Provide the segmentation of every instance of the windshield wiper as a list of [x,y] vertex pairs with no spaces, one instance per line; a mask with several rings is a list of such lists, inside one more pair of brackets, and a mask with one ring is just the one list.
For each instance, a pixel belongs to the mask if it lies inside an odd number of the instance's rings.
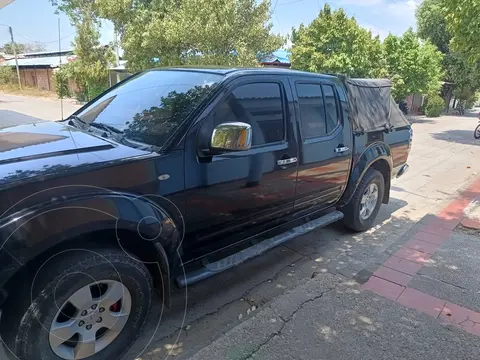
[[66,120],[69,120],[69,124],[72,125],[78,125],[78,123],[80,123],[88,127],[93,127],[107,131],[109,133],[123,134],[123,131],[113,126],[107,124],[101,123],[94,123],[96,122],[89,123],[80,118],[80,117],[76,115],[72,115]]
[[107,124],[101,123],[89,123],[85,121],[76,115],[72,115],[65,120],[68,120],[70,125],[78,127],[78,123],[88,127],[92,127],[103,130],[107,132],[112,135],[112,139],[124,145],[130,146],[135,148],[139,148],[143,150],[157,151],[161,148],[154,146],[141,143],[133,143],[126,138],[123,131],[113,126]]
[[105,130],[106,131],[112,133],[112,132],[118,134],[123,134],[123,131],[113,126],[107,124],[101,123],[97,123],[93,122],[88,124],[89,126]]

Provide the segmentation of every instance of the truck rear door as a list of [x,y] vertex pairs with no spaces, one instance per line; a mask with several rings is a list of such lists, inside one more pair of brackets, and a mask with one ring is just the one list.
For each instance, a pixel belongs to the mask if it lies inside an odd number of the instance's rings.
[[336,83],[328,78],[312,77],[291,80],[295,99],[295,107],[298,130],[299,152],[299,162],[295,201],[294,205],[295,211],[306,210],[326,207],[334,203],[340,198],[347,183],[352,159],[352,150],[353,144],[352,133],[348,118],[346,96],[340,83]]

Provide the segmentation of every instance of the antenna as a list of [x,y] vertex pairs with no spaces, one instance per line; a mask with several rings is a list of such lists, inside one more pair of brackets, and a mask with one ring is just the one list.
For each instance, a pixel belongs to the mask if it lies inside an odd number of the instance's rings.
[[[58,17],[58,37],[59,55],[59,70],[61,70],[62,63],[61,50],[61,40],[60,21],[60,17]],[[64,116],[63,113],[63,91],[60,91],[61,113],[61,119],[62,121]]]

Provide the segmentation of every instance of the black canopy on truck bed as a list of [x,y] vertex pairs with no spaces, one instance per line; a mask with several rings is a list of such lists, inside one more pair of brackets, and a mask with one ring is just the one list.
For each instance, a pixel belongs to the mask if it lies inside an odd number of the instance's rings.
[[401,111],[391,95],[392,82],[387,79],[358,79],[344,78],[343,81],[346,88],[349,101],[349,110],[353,131],[359,133],[387,130],[410,125],[404,114]]

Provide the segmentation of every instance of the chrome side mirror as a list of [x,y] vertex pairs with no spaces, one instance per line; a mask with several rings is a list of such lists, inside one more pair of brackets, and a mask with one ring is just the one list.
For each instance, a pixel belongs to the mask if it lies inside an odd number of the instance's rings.
[[223,123],[217,126],[213,131],[211,138],[210,149],[215,152],[245,151],[251,149],[252,137],[252,129],[249,124],[241,122],[232,122],[230,123]]

